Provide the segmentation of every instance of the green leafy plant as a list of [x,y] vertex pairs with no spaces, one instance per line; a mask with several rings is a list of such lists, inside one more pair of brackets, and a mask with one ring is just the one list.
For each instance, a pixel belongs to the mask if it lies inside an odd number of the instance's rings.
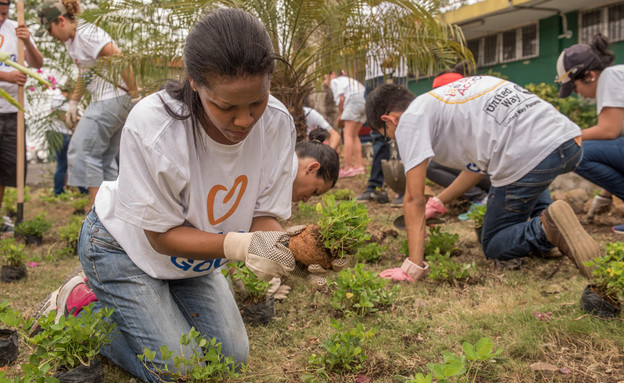
[[85,208],[89,203],[89,199],[90,198],[82,196],[84,197],[77,198],[72,201],[72,206],[74,210],[74,213],[80,214],[84,213]]
[[34,219],[24,221],[15,227],[15,233],[26,236],[29,235],[40,237],[49,229],[52,227],[52,222],[45,220],[45,213],[37,215]]
[[476,269],[476,265],[474,262],[466,263],[456,262],[451,256],[449,252],[442,254],[437,247],[433,252],[427,255],[426,259],[430,267],[429,279],[450,282],[466,280],[470,275],[472,271]]
[[[147,369],[166,379],[161,381],[191,382],[209,382],[222,381],[239,376],[232,357],[226,357],[221,354],[221,343],[217,342],[216,338],[206,339],[195,329],[191,328],[190,333],[180,336],[181,354],[174,356],[174,352],[169,350],[165,344],[159,349],[161,360],[172,360],[174,368],[170,370],[168,364],[160,364],[156,365],[153,361],[157,353],[146,347],[138,357]],[[191,355],[185,355],[183,351],[190,346]],[[245,366],[240,366],[243,371]]]
[[[3,200],[2,207],[7,215],[11,216],[15,216],[17,213],[17,189],[13,188],[5,188]],[[31,200],[31,196],[30,193],[31,189],[28,185],[24,189],[24,202],[27,202]]]
[[6,238],[1,240],[0,241],[0,258],[5,265],[15,267],[19,267],[23,265],[26,261],[27,255],[24,250],[25,245],[19,244],[15,244],[15,238]]
[[80,233],[82,222],[82,218],[74,215],[70,219],[67,225],[63,226],[58,229],[59,237],[65,246],[57,253],[61,254],[75,254],[77,249],[77,244]]
[[340,200],[350,200],[354,198],[355,198],[355,193],[353,190],[344,188],[345,189],[338,189],[329,194],[335,195],[334,196],[337,201]]
[[474,204],[476,205],[472,205],[471,209],[467,212],[467,217],[474,222],[475,227],[479,227],[483,226],[483,222],[487,207],[485,204],[481,205],[480,205]]
[[360,248],[356,254],[356,260],[359,262],[363,262],[372,263],[377,262],[380,260],[383,253],[387,248],[386,246],[382,246],[375,242],[371,242]]
[[[438,248],[438,253],[451,253],[457,249],[456,244],[460,235],[456,234],[442,232],[440,226],[435,226],[430,228],[427,240],[425,243],[424,255],[427,257],[434,254]],[[403,240],[401,243],[401,252],[407,256],[409,256],[408,240]]]
[[447,350],[443,352],[443,362],[438,364],[428,362],[427,367],[433,374],[428,374],[418,373],[415,378],[407,381],[406,383],[432,383],[434,377],[439,383],[460,382],[475,382],[477,378],[479,370],[485,363],[496,359],[502,352],[502,348],[494,349],[493,342],[488,338],[484,337],[479,340],[475,346],[466,341],[463,345],[464,354],[456,354]]
[[323,197],[322,203],[317,203],[316,208],[319,218],[318,223],[320,234],[324,241],[325,246],[331,253],[335,257],[341,258],[348,254],[355,254],[360,246],[367,240],[370,239],[370,235],[366,233],[366,229],[369,219],[366,206],[354,200],[348,200],[337,203],[334,195],[327,195]]
[[236,264],[236,272],[232,276],[233,279],[241,282],[245,291],[244,292],[251,302],[259,302],[265,300],[267,292],[270,287],[270,283],[259,278],[242,263]]
[[[314,354],[309,357],[309,364],[322,367],[315,372],[320,373],[326,369],[328,371],[356,371],[361,369],[368,357],[364,352],[364,348],[368,340],[372,338],[377,332],[376,327],[367,331],[362,323],[358,323],[355,327],[345,330],[342,323],[341,323],[332,318],[331,323],[331,327],[336,329],[336,333],[324,341],[321,346],[326,352],[322,354]],[[314,375],[304,375],[301,379],[305,381],[313,379]]]
[[391,304],[399,288],[398,285],[393,286],[391,290],[387,291],[386,286],[389,281],[385,279],[380,278],[377,273],[364,270],[364,264],[358,264],[352,269],[345,269],[338,273],[335,280],[330,283],[330,287],[333,291],[333,297],[331,302],[331,306],[348,314],[353,313],[359,316],[363,316],[371,312],[377,311],[380,306]]
[[596,287],[605,297],[609,297],[615,299],[624,299],[624,242],[606,243],[606,255],[594,259],[590,261],[584,262],[587,267],[593,267],[592,273],[593,277],[593,281]]

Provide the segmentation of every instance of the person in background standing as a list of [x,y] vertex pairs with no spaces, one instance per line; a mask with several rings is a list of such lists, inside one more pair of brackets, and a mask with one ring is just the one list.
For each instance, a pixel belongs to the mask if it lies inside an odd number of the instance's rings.
[[[0,207],[1,209],[5,187],[17,187],[17,108],[0,96]],[[22,40],[24,47],[25,59],[30,67],[39,68],[43,65],[43,57],[31,39],[30,32],[26,24],[18,25],[15,21],[8,19],[10,0],[0,0],[0,51],[8,53],[12,61],[17,62],[18,46],[18,40]],[[26,83],[27,75],[3,63],[0,63],[0,88],[7,92],[10,96],[17,100],[17,94],[18,86]]]

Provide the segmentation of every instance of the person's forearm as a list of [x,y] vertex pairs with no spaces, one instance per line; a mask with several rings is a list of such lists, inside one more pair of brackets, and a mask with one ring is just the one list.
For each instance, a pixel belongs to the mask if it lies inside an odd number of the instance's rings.
[[471,188],[478,184],[485,175],[481,173],[477,173],[468,171],[462,171],[454,181],[445,189],[440,193],[437,196],[444,205],[460,197]]
[[28,43],[25,43],[25,57],[26,61],[30,67],[37,68],[41,68],[43,65],[43,56],[30,40]]
[[192,259],[202,260],[224,258],[223,243],[225,235],[205,232],[189,226],[179,226],[171,229],[166,232],[161,233],[145,230],[144,231],[153,249],[162,255],[181,257]]
[[70,100],[79,101],[81,99],[85,92],[85,84],[83,78],[79,75],[75,83],[74,89],[70,97]]
[[426,226],[425,215],[425,208],[426,204],[424,196],[423,194],[422,198],[413,199],[406,195],[404,201],[404,211],[408,243],[409,259],[417,265],[422,266],[424,261],[424,246]]
[[132,66],[128,66],[126,70],[122,72],[122,78],[127,86],[129,95],[133,98],[138,97],[139,95],[138,89],[137,85]]

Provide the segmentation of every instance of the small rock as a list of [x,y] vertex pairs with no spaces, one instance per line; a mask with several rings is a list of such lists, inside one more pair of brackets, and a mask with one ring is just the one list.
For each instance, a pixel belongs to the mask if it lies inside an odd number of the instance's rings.
[[566,195],[566,201],[570,204],[574,211],[574,212],[578,214],[583,212],[585,201],[589,200],[589,196],[585,190],[581,189],[574,189],[569,191]]

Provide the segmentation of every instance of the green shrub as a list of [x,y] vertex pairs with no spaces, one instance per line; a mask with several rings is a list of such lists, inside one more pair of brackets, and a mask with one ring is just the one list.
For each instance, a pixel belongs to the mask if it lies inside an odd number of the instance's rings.
[[323,197],[322,202],[316,205],[316,210],[319,217],[318,224],[326,248],[330,250],[333,256],[340,258],[348,254],[355,254],[360,246],[371,237],[366,232],[367,225],[370,220],[368,214],[366,206],[354,200],[341,201],[337,204],[334,195],[327,195]]
[[239,376],[234,365],[233,357],[226,357],[221,354],[221,344],[214,338],[207,340],[200,335],[200,332],[191,327],[189,334],[183,334],[180,338],[181,351],[190,345],[192,351],[191,355],[183,355],[174,356],[173,350],[171,352],[165,344],[159,349],[161,360],[168,360],[172,359],[176,370],[170,371],[167,364],[159,364],[157,365],[152,362],[157,352],[145,347],[143,354],[138,355],[139,359],[148,370],[172,381],[179,382],[206,382],[225,381],[229,378],[235,378]]
[[328,195],[330,194],[334,195],[334,196],[337,201],[340,200],[350,200],[354,198],[355,198],[355,194],[353,190],[344,188],[345,189],[338,189],[330,193],[328,193]]
[[468,264],[466,263],[456,262],[451,256],[449,252],[443,254],[436,248],[434,252],[427,255],[426,260],[430,267],[429,279],[448,282],[461,281],[467,279],[472,271],[476,269],[476,264],[473,262]]
[[386,246],[382,246],[375,242],[371,242],[360,248],[356,254],[356,260],[359,262],[363,262],[372,263],[377,262],[380,260],[383,253],[387,248]]
[[[321,369],[315,372],[322,373],[325,369],[328,371],[357,371],[361,369],[364,363],[368,358],[363,349],[369,339],[371,339],[377,332],[376,327],[367,331],[362,323],[358,323],[356,327],[344,330],[343,325],[332,318],[331,325],[337,332],[323,342],[322,347],[326,352],[322,354],[313,354],[309,359],[309,363],[321,367]],[[306,381],[314,379],[314,375],[304,375],[301,380]]]
[[606,255],[594,259],[590,261],[585,262],[585,266],[594,267],[592,273],[593,277],[593,281],[597,288],[608,297],[624,299],[624,242],[606,243]]
[[483,226],[483,222],[487,207],[485,204],[481,205],[475,205],[472,205],[470,209],[467,213],[467,217],[474,222],[475,227],[479,227]]
[[333,297],[331,303],[333,307],[347,314],[354,313],[359,316],[363,316],[370,312],[377,311],[380,306],[388,305],[392,303],[399,286],[395,285],[390,291],[385,290],[389,280],[383,279],[378,276],[378,273],[366,271],[363,264],[358,264],[352,269],[345,269],[338,273],[335,280],[330,283],[330,287],[333,291]]
[[20,245],[15,244],[15,238],[6,238],[1,240],[0,241],[0,258],[3,264],[9,266],[17,267],[21,266],[25,263],[27,256],[23,249],[25,246],[20,244]]
[[259,278],[242,263],[237,263],[236,267],[236,271],[232,276],[233,279],[239,281],[244,285],[245,293],[252,302],[258,302],[264,300],[268,290],[270,287],[270,283]]
[[15,231],[16,233],[24,236],[29,235],[40,237],[49,229],[52,227],[52,222],[45,220],[45,213],[37,215],[34,219],[24,221],[15,227]]
[[[425,258],[436,253],[436,249],[438,249],[438,253],[451,253],[455,250],[457,250],[456,244],[460,234],[455,234],[442,232],[440,226],[435,226],[428,229],[430,230],[425,244],[424,253]],[[401,241],[401,252],[407,256],[409,255],[408,239]]]

